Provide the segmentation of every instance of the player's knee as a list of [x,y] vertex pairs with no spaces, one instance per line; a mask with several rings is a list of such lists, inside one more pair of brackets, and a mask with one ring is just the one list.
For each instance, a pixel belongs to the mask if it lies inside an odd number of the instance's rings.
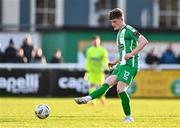
[[98,85],[94,84],[89,85],[92,87],[96,87]]
[[124,83],[118,83],[117,88],[117,93],[119,94],[128,90],[126,89],[128,88],[126,84]]
[[108,81],[106,79],[104,83],[106,83],[111,87],[114,85],[112,81]]
[[115,76],[108,76],[110,77],[106,78],[105,83],[106,83],[111,86],[115,85],[117,83],[116,80],[117,77]]
[[126,91],[125,88],[117,88],[117,92],[118,94],[123,92]]

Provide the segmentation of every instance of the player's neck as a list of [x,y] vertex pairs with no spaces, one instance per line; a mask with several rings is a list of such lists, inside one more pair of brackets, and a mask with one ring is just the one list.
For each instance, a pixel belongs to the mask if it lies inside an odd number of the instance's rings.
[[97,48],[101,46],[99,45],[94,45],[94,47],[98,47]]
[[119,30],[121,31],[121,30],[127,25],[123,22]]

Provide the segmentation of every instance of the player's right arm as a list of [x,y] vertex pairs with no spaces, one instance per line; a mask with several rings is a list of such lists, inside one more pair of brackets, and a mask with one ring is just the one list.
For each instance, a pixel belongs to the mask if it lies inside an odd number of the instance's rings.
[[128,32],[129,38],[133,39],[133,40],[138,42],[138,46],[133,50],[132,49],[131,53],[127,53],[124,58],[126,60],[133,57],[134,56],[142,50],[148,43],[147,39],[136,30],[130,26],[128,26],[129,30]]
[[148,43],[147,39],[142,35],[140,35],[138,41],[138,47],[132,51],[133,56],[134,55],[141,51]]

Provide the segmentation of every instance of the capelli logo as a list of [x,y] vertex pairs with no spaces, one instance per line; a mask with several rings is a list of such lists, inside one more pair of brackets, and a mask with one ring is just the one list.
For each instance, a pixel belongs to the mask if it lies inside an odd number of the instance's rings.
[[63,89],[74,89],[78,92],[84,93],[88,93],[89,88],[90,86],[87,81],[80,77],[81,78],[69,77],[62,77],[60,78],[59,78],[58,82],[58,86]]
[[0,77],[0,87],[1,89],[5,89],[8,91],[6,92],[19,93],[25,93],[23,94],[30,93],[36,93],[38,91],[39,85],[39,74],[35,73],[28,73],[23,76],[25,77],[17,77],[17,78],[9,76],[8,78],[4,77]]

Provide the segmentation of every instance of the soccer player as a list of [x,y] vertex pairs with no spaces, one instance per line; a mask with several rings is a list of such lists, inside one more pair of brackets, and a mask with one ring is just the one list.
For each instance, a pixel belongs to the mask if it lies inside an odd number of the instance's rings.
[[148,43],[148,42],[144,36],[140,34],[137,30],[130,26],[125,23],[124,19],[124,15],[122,10],[118,8],[115,8],[109,12],[109,19],[114,30],[118,30],[117,38],[116,40],[119,53],[119,58],[118,58],[112,62],[109,63],[109,66],[113,66],[116,65],[115,69],[109,77],[107,77],[103,85],[97,90],[93,92],[87,96],[78,98],[75,98],[76,103],[81,104],[85,104],[90,101],[102,95],[112,86],[117,84],[117,92],[122,102],[122,106],[125,116],[124,121],[127,122],[133,122],[134,120],[131,115],[130,99],[126,91],[129,86],[136,75],[139,69],[139,54],[138,54]]
[[[99,86],[103,84],[105,77],[104,71],[108,69],[108,57],[107,50],[102,46],[101,45],[101,40],[99,36],[94,36],[92,39],[92,45],[91,47],[87,49],[86,56],[86,63],[85,65],[86,73],[85,75],[87,80],[90,84],[89,94],[93,92],[94,91],[99,88]],[[102,104],[105,104],[105,96],[101,96],[101,100]],[[94,99],[91,103],[94,105],[95,103]]]

